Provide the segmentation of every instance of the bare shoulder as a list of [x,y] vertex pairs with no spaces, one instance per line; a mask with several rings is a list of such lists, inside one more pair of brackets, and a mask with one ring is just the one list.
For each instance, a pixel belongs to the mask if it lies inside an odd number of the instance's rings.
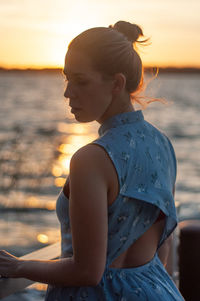
[[101,159],[104,160],[107,156],[105,150],[100,146],[96,144],[91,144],[93,143],[89,144],[88,144],[82,147],[72,156],[72,160],[82,160],[86,159],[97,160]]
[[88,144],[77,151],[73,156],[71,160],[70,167],[70,179],[77,179],[74,182],[84,181],[84,185],[95,186],[94,181],[97,185],[98,182],[98,187],[103,185],[107,192],[108,199],[108,203],[110,206],[115,199],[119,191],[119,182],[117,172],[115,167],[113,163],[104,148],[98,145],[94,144]]
[[103,148],[102,147],[95,144],[87,144],[81,148],[72,156],[70,164],[70,172],[77,168],[80,170],[86,168],[88,169],[86,170],[93,170],[98,169],[99,172],[105,172],[109,167],[113,168],[112,164],[107,154]]

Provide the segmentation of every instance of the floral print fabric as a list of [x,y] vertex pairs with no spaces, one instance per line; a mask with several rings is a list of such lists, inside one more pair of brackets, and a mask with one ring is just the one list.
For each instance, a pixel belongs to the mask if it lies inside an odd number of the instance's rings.
[[[171,144],[168,138],[152,125],[145,121],[141,111],[135,111],[117,115],[106,121],[99,129],[99,138],[93,142],[104,148],[112,161],[116,169],[119,181],[120,191],[118,196],[112,205],[108,207],[108,236],[107,259],[104,273],[100,283],[94,287],[59,287],[49,286],[46,295],[46,301],[60,300],[81,300],[90,301],[94,300],[109,301],[122,301],[147,300],[151,301],[162,300],[184,300],[164,268],[157,255],[148,263],[142,266],[135,268],[109,268],[110,264],[147,230],[149,229],[156,220],[161,209],[166,214],[166,224],[159,245],[168,237],[176,226],[177,222],[176,213],[172,192],[176,177],[176,158]],[[61,226],[61,237],[62,257],[71,256],[73,253],[69,217],[69,202],[62,191],[57,201],[57,206],[56,210]]]

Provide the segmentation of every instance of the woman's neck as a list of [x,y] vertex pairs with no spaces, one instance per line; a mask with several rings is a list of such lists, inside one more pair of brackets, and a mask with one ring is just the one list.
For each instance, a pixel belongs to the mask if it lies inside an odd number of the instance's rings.
[[100,124],[104,123],[107,119],[109,119],[114,116],[120,114],[127,112],[130,112],[135,111],[134,107],[129,97],[128,99],[124,100],[120,100],[118,101],[116,100],[112,102],[112,103],[106,111],[97,122]]

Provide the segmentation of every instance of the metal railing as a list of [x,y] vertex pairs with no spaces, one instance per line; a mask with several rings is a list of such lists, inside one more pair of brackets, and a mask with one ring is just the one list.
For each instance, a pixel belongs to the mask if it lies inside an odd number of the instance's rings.
[[[27,279],[21,278],[1,278],[0,281],[0,299],[4,298],[22,290],[27,287],[34,283],[33,281]],[[40,249],[28,254],[21,257],[20,256],[21,259],[34,260],[38,259],[39,260],[49,260],[58,258],[60,256],[61,252],[60,241],[49,246]]]

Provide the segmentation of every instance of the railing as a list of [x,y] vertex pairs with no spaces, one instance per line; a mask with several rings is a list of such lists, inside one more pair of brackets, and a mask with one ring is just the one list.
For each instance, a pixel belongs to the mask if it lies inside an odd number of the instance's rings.
[[[20,291],[33,284],[35,282],[30,280],[22,278],[3,278],[1,279],[0,280],[0,299],[4,298]],[[58,242],[51,245],[35,251],[19,258],[23,259],[32,260],[36,259],[43,260],[48,260],[55,259],[59,257],[61,253],[61,246],[60,242]],[[174,244],[171,249],[171,250],[167,267],[166,267],[169,274],[173,277],[174,268],[173,259],[174,248],[176,248],[175,244]]]
[[[0,279],[0,299],[4,298],[12,294],[20,291],[34,283],[33,281],[27,279],[21,278],[4,278]],[[21,259],[36,260],[36,259],[45,260],[55,259],[59,257],[61,253],[60,242],[56,243],[38,250],[28,254],[21,257],[20,256]]]
[[[3,278],[1,279],[0,280],[0,299],[4,298],[20,291],[33,284],[35,282],[30,280],[22,278]],[[61,253],[61,249],[60,242],[58,242],[51,245],[35,251],[19,258],[24,259],[32,260],[36,259],[43,260],[48,260],[55,259],[59,257]],[[173,250],[177,247],[174,243],[171,249],[171,250],[167,267],[166,267],[169,274],[173,277],[174,268],[173,257],[175,251]]]
[[[177,232],[173,241],[173,242],[169,258],[167,270],[171,274],[184,297],[189,301],[199,300],[199,289],[200,275],[199,277],[200,263],[199,257],[200,249],[200,220],[191,220],[189,221],[181,222],[179,227],[180,231],[180,235]],[[22,290],[35,282],[26,279],[20,278],[2,278],[0,281],[0,299]],[[49,260],[58,258],[60,256],[61,252],[60,242],[59,242],[38,250],[21,257],[19,258],[23,259],[34,260],[34,259],[45,260]],[[177,244],[179,245],[179,269],[177,266]],[[178,277],[176,274],[174,278],[174,272],[177,272],[177,267],[180,272]],[[177,243],[177,237],[180,236],[180,241]],[[178,284],[178,280],[181,282]]]

